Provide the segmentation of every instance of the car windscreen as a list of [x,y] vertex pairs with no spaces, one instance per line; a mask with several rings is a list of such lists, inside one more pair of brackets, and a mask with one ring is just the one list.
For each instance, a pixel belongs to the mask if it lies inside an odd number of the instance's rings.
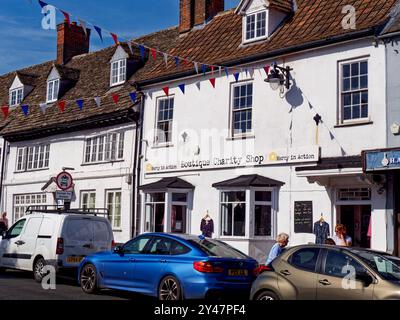
[[205,253],[210,256],[228,258],[245,259],[249,258],[245,254],[239,251],[227,244],[220,241],[208,239],[187,239],[188,242]]
[[400,270],[399,266],[398,266],[385,256],[370,252],[366,251],[359,251],[353,250],[352,252],[356,254],[363,259],[363,261],[367,263],[369,267],[370,267],[375,271],[383,278],[390,281],[400,281]]

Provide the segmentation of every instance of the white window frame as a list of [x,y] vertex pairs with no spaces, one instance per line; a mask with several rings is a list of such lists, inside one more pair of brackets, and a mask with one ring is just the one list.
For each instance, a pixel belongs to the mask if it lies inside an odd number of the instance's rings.
[[[171,96],[167,96],[159,97],[156,101],[156,107],[155,124],[154,145],[162,147],[163,146],[168,146],[172,145],[172,141],[175,111],[175,96],[173,95],[169,95]],[[159,115],[160,105],[161,101],[166,101],[169,100],[169,109],[171,109],[170,107],[171,99],[173,104],[172,107],[172,117],[167,120],[163,119],[164,120],[159,120]],[[159,123],[166,123],[169,122],[170,128],[168,139],[164,139],[167,141],[159,141],[159,134],[161,134],[161,130],[159,128]]]
[[110,79],[110,86],[116,86],[122,84],[126,82],[127,74],[127,59],[122,59],[115,61],[111,62]]
[[[96,199],[97,197],[96,190],[82,190],[80,194],[80,206],[83,210],[84,208],[88,209],[92,209],[96,208]],[[92,204],[91,201],[91,195],[94,195],[94,201]],[[87,197],[87,203],[84,202],[84,198],[85,194]]]
[[124,161],[124,155],[125,135],[125,131],[114,131],[102,135],[98,135],[90,137],[85,140],[84,148],[83,163],[85,164],[108,163],[106,162]]
[[15,172],[23,172],[49,169],[50,144],[37,144],[37,145],[18,147],[16,157],[16,165]]
[[[219,238],[224,239],[243,239],[274,240],[276,237],[277,212],[276,207],[278,193],[277,188],[270,188],[264,187],[256,188],[252,187],[250,188],[225,188],[219,190],[219,217],[220,225],[218,229],[218,234]],[[238,236],[222,235],[222,226],[223,222],[222,217],[222,192],[245,192],[246,196],[245,201],[246,208],[245,211],[246,212],[245,219],[245,236]],[[255,191],[260,191],[271,192],[271,202],[265,202],[265,204],[271,206],[271,236],[255,236],[254,228],[255,226],[255,205],[261,203],[259,204],[264,204],[264,202],[255,202]]]
[[[46,193],[36,193],[28,194],[30,193],[26,194],[13,194],[13,222],[15,222],[21,218],[25,216],[26,209],[30,206],[39,206],[39,207],[47,205],[48,198]],[[32,201],[32,200],[34,196],[35,201]],[[26,201],[29,199],[29,202]]]
[[[242,22],[242,27],[243,33],[242,35],[244,44],[253,42],[266,39],[268,38],[268,10],[263,9],[258,11],[250,12],[246,13],[243,17]],[[259,36],[257,36],[257,31],[258,15],[262,13],[265,13],[265,35]],[[247,38],[247,18],[253,16],[254,16],[254,37],[250,38]]]
[[[370,92],[370,61],[369,56],[366,56],[357,58],[338,61],[338,98],[339,114],[338,118],[339,124],[343,125],[347,124],[358,123],[370,122],[371,118],[370,113],[371,115]],[[354,63],[359,63],[361,62],[367,62],[368,70],[367,76],[368,82],[367,88],[363,89],[351,90],[351,79],[350,82],[350,90],[346,91],[346,93],[353,93],[366,91],[368,95],[368,117],[361,117],[361,97],[360,100],[360,117],[358,118],[344,120],[344,104],[343,95],[344,91],[343,84],[343,65],[349,64],[350,66]]]
[[[253,122],[254,116],[254,81],[252,80],[245,80],[237,82],[231,83],[230,106],[230,138],[250,137],[254,135],[254,120]],[[234,110],[234,104],[235,88],[237,87],[246,86],[249,84],[253,85],[252,86],[252,103],[251,107],[240,109]],[[245,132],[235,133],[234,122],[234,117],[235,113],[241,112],[251,110],[252,114],[251,125],[251,130],[247,132]]]
[[[105,190],[105,206],[108,210],[110,204],[108,200],[108,195],[112,193],[113,194],[114,194],[113,198],[112,209],[109,213],[110,215],[109,217],[112,228],[115,231],[121,231],[122,229],[122,189],[107,189],[109,190]],[[115,216],[115,211],[117,203],[115,202],[116,194],[120,192],[120,201],[119,205],[120,209],[120,214],[119,218],[120,222],[120,225],[115,225],[116,221]]]
[[14,107],[20,105],[24,98],[24,87],[20,87],[15,89],[10,90],[9,94],[9,103],[10,107]]
[[55,79],[53,80],[49,80],[47,83],[47,87],[46,102],[49,103],[55,102],[58,100],[58,96],[60,87],[60,79]]

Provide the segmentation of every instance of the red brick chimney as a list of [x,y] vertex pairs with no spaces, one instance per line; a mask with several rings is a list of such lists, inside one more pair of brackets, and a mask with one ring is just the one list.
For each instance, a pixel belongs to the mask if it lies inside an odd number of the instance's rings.
[[90,29],[87,29],[87,37],[82,27],[77,25],[76,22],[72,22],[70,25],[65,21],[57,26],[57,64],[63,65],[67,63],[71,59],[75,56],[89,52],[90,36]]
[[196,25],[200,25],[211,19],[220,12],[224,10],[224,0],[180,0],[180,22],[179,29],[180,33],[188,32]]

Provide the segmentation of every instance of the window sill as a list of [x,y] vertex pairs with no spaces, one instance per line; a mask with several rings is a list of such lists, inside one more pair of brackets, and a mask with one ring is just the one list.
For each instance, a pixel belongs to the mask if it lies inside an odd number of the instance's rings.
[[255,139],[255,135],[238,135],[240,136],[235,136],[227,138],[226,137],[226,141],[244,140],[247,139]]
[[368,125],[372,125],[373,123],[373,121],[367,120],[363,121],[346,122],[338,125],[333,126],[335,127],[333,128],[351,127],[358,126]]
[[122,159],[120,160],[106,161],[100,162],[86,163],[82,163],[81,166],[92,166],[104,164],[110,164],[123,162],[126,160]]
[[14,171],[14,174],[31,173],[32,172],[45,171],[50,169],[48,168],[44,168],[40,169],[33,169],[22,171]]
[[169,148],[171,148],[175,146],[171,143],[167,144],[162,144],[154,145],[150,148],[154,149]]

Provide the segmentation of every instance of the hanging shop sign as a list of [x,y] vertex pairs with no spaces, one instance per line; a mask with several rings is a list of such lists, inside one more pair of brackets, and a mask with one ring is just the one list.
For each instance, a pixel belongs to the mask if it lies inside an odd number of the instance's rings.
[[318,162],[320,158],[320,148],[317,146],[313,146],[309,147],[297,148],[290,149],[272,150],[265,153],[241,155],[233,155],[221,157],[218,156],[210,157],[206,159],[187,159],[167,164],[157,164],[154,162],[147,162],[146,167],[146,173],[149,174],[165,172],[186,171],[217,169],[229,168],[246,167],[266,166],[271,165],[290,164],[301,163]]
[[73,179],[71,175],[67,172],[64,171],[57,175],[56,180],[57,187],[64,191],[68,190],[69,189],[73,186]]
[[387,170],[400,169],[400,149],[381,149],[383,150],[365,151],[363,152],[364,168],[364,172],[369,172]]

